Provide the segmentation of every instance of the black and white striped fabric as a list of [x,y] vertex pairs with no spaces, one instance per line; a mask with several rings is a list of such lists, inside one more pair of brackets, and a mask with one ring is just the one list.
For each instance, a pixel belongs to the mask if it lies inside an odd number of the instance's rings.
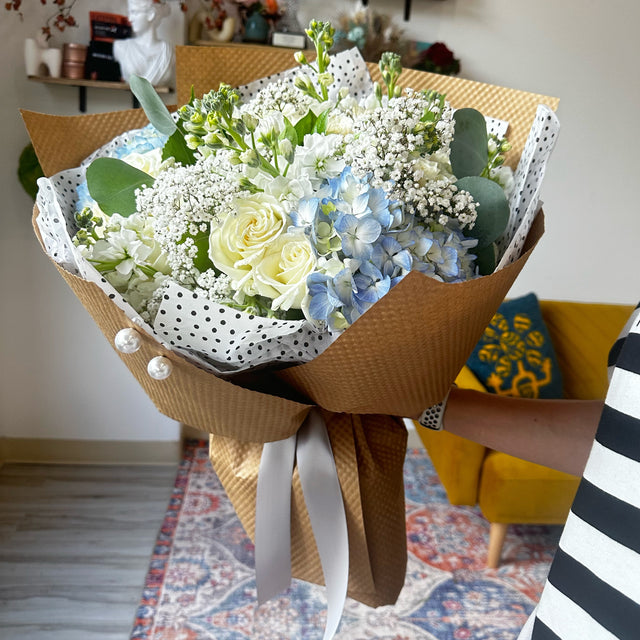
[[538,606],[520,634],[519,640],[640,640],[640,308],[636,308],[609,355],[609,389],[592,449],[554,559]]

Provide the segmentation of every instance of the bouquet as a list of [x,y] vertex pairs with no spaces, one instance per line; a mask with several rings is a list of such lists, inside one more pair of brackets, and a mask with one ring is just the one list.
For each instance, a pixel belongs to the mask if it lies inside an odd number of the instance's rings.
[[[258,593],[263,600],[285,586],[291,574],[328,585],[329,630],[336,629],[345,593],[373,606],[394,602],[403,583],[406,554],[402,476],[406,431],[397,416],[412,415],[441,400],[541,235],[539,188],[558,124],[551,109],[536,106],[540,97],[416,72],[407,74],[414,90],[400,90],[398,58],[386,56],[381,62],[378,85],[355,51],[329,56],[333,32],[329,24],[313,22],[307,32],[317,48],[315,64],[297,53],[298,68],[235,90],[227,85],[196,98],[169,114],[143,81],[131,83],[154,126],[143,126],[143,114],[126,112],[62,119],[24,112],[25,120],[45,171],[34,216],[44,248],[160,411],[211,433],[211,460],[250,536],[255,537]],[[178,49],[178,83],[199,85],[198,69],[222,68],[203,59],[195,66],[189,56],[225,55],[223,49]],[[440,90],[421,90],[425,83],[447,81],[469,104],[454,110]],[[509,122],[486,118],[468,105],[474,100],[499,110],[500,103],[514,109]],[[515,152],[521,156],[515,173],[506,167]],[[190,71],[180,79],[181,58]]]

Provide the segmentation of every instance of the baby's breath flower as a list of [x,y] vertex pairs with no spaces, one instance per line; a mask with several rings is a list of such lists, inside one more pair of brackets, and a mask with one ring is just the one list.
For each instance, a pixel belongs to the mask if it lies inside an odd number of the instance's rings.
[[234,199],[245,191],[240,188],[241,169],[231,164],[229,154],[220,153],[201,159],[193,165],[185,167],[172,167],[163,172],[150,187],[143,189],[137,198],[137,208],[152,217],[155,236],[166,252],[172,272],[177,281],[192,286],[200,272],[196,264],[198,250],[193,237],[207,234],[210,223],[234,213]]

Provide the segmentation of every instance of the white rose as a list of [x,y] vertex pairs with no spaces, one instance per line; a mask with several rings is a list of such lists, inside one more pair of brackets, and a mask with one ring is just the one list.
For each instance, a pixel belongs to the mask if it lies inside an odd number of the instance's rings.
[[273,299],[272,304],[272,310],[300,308],[307,292],[306,285],[307,276],[315,270],[317,260],[311,244],[301,228],[293,228],[286,233],[281,235],[269,248],[260,262],[256,265],[254,274],[256,287],[259,294]]
[[346,135],[353,132],[353,120],[347,113],[333,112],[328,116],[327,121],[326,134],[333,134]]
[[131,153],[121,159],[128,164],[142,171],[155,178],[160,173],[163,164],[162,155],[162,149],[158,148],[141,154],[136,152]]
[[417,159],[414,165],[414,174],[423,187],[427,182],[436,180],[445,179],[452,177],[450,165],[447,158],[433,154],[433,155]]
[[226,217],[219,226],[212,226],[209,241],[209,257],[217,269],[225,273],[238,283],[238,289],[250,296],[256,293],[253,281],[253,266],[261,260],[268,249],[283,232],[288,223],[286,213],[281,203],[272,196],[262,192],[249,197],[237,200],[235,204],[237,213]]

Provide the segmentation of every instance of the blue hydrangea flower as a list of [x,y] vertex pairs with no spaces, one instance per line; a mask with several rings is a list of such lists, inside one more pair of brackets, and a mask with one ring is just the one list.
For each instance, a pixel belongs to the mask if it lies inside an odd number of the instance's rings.
[[412,268],[413,258],[409,249],[402,246],[395,237],[389,235],[383,237],[380,242],[375,245],[372,252],[372,261],[385,277],[395,278],[402,274],[408,273]]
[[477,241],[465,237],[459,229],[438,227],[433,230],[405,211],[401,203],[390,201],[383,189],[375,189],[369,184],[370,176],[356,178],[347,166],[338,177],[327,180],[321,188],[322,195],[301,202],[297,212],[292,216],[295,224],[304,224],[319,255],[326,256],[323,267],[307,279],[309,295],[309,317],[326,322],[331,329],[344,328],[355,321],[411,271],[416,270],[443,282],[458,282],[473,277],[473,255],[471,251]]
[[364,262],[360,267],[353,279],[357,289],[355,296],[356,301],[360,303],[360,307],[364,310],[376,302],[391,289],[391,281],[389,276],[384,276],[378,268],[370,262]]
[[342,214],[336,221],[334,226],[342,241],[342,250],[345,256],[364,260],[368,260],[371,255],[373,248],[373,243],[379,238],[381,231],[381,224],[370,215],[359,218],[352,214]]
[[121,158],[132,153],[138,153],[142,154],[157,148],[163,147],[167,139],[167,136],[158,132],[153,125],[150,124],[130,135],[130,139],[123,145],[114,150],[113,157]]

